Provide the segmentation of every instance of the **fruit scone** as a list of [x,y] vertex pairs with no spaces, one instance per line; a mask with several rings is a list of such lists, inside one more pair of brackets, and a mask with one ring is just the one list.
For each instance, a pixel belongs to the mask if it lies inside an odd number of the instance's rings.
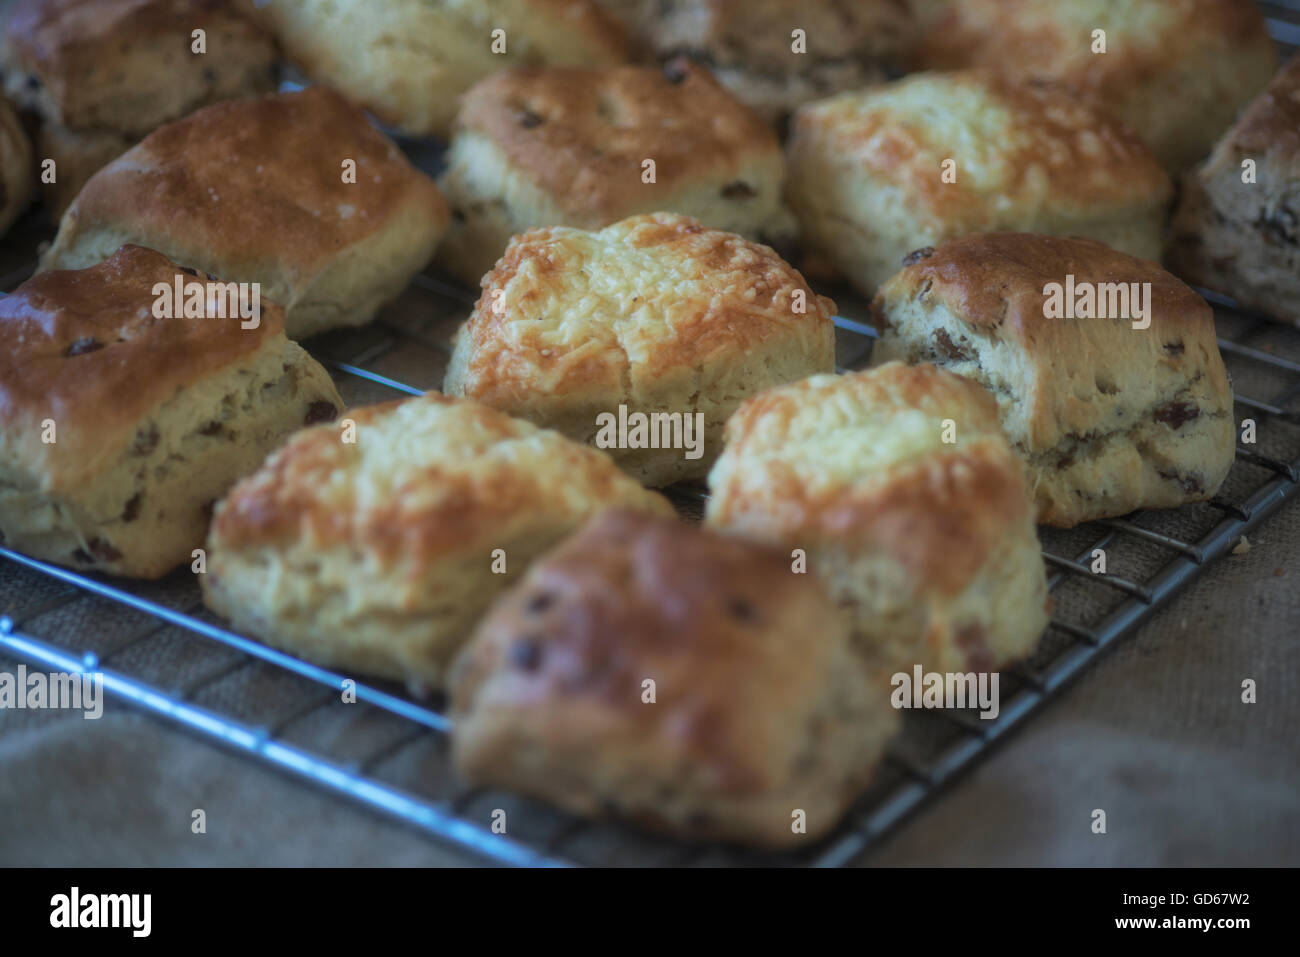
[[239,628],[270,643],[326,665],[407,681],[415,687],[440,688],[447,664],[488,604],[538,556],[577,528],[586,518],[612,506],[673,515],[669,502],[622,474],[606,455],[474,402],[429,393],[425,396],[350,410],[339,422],[300,432],[217,506],[209,537],[207,574],[200,577],[205,601]]
[[1172,184],[1153,153],[1130,131],[1084,103],[1072,92],[1051,83],[1017,83],[987,72],[913,74],[897,82],[808,104],[795,115],[788,150],[787,198],[800,222],[805,249],[833,266],[867,296],[901,267],[903,257],[912,249],[971,233],[1007,230],[1092,237],[1136,255],[1158,259]]
[[[559,227],[532,230],[514,238],[496,267],[483,280],[483,294],[458,334],[444,385],[446,393],[469,397],[606,450],[624,469],[651,487],[703,476],[720,450],[723,424],[741,400],[771,385],[834,369],[834,303],[812,291],[800,274],[769,249],[675,213],[635,216],[595,232]],[[642,416],[649,425],[638,433],[620,426]],[[614,419],[620,424],[619,434],[606,426]]]
[[776,246],[792,244],[796,221],[783,202],[784,159],[776,135],[701,67],[677,60],[663,68],[531,68],[500,72],[474,86],[464,98],[439,184],[452,208],[451,225],[437,262],[474,287],[503,253],[510,237],[531,228],[563,225],[595,230],[632,215],[662,210],[690,215],[711,226]]
[[269,93],[274,90],[276,53],[273,41],[252,16],[252,5],[238,0],[17,0],[7,12],[0,52],[6,96],[38,122],[37,140],[41,157],[55,160],[53,180],[42,180],[42,191],[55,216],[60,216],[91,175],[158,126],[218,101]]
[[915,252],[904,269],[884,285],[871,310],[880,335],[871,361],[933,362],[982,384],[996,397],[1003,426],[1015,450],[1025,459],[1040,522],[1067,527],[1148,507],[1170,507],[1211,498],[1225,478],[1236,454],[1232,392],[1216,339],[1212,309],[1199,295],[1153,262],[1137,259],[1090,240],[1013,233],[969,236]]
[[454,665],[451,679],[452,749],[457,770],[472,783],[522,790],[583,815],[620,818],[681,837],[736,841],[777,848],[811,844],[833,827],[871,778],[888,740],[899,726],[884,673],[866,669],[850,650],[846,626],[815,576],[796,573],[787,553],[656,516],[617,511],[599,517],[542,559],[491,609]]
[[410,163],[395,144],[371,125],[364,113],[327,87],[311,87],[306,91],[220,103],[153,131],[142,142],[92,176],[63,217],[55,241],[41,260],[41,269],[80,268],[101,260],[126,241],[162,251],[181,264],[237,282],[260,282],[262,294],[286,308],[286,333],[296,340],[332,328],[364,324],[385,303],[397,296],[430,258],[447,225],[448,209],[434,182]]
[[1283,67],[1263,94],[1255,100],[1217,146],[1206,163],[1183,178],[1179,204],[1169,234],[1166,257],[1171,269],[1187,280],[1232,297],[1279,320],[1300,325],[1300,55]]
[[[153,579],[190,560],[203,545],[212,507],[237,478],[249,473],[290,434],[306,425],[331,419],[344,406],[326,370],[283,333],[283,310],[264,299],[245,319],[222,285],[153,251],[128,244],[93,268],[41,272],[0,301],[0,543],[34,557],[76,568]],[[155,287],[176,288],[202,284],[200,316],[165,306]]]
[[726,425],[726,447],[710,474],[706,523],[710,528],[780,546],[821,577],[850,624],[855,649],[865,661],[894,671],[916,667],[939,672],[991,671],[1031,653],[1047,623],[1047,584],[1022,467],[999,427],[996,402],[981,385],[929,364],[907,366],[896,362],[863,372],[817,376],[768,390],[745,402]]

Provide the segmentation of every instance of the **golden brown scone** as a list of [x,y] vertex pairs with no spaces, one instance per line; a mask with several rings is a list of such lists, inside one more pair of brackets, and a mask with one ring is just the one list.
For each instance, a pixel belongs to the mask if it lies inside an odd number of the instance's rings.
[[452,125],[462,93],[489,74],[509,67],[548,64],[564,66],[611,66],[626,61],[630,49],[621,27],[591,0],[390,0],[381,4],[352,0],[323,4],[316,0],[267,0],[261,14],[291,58],[312,78],[332,84],[390,124],[412,135],[445,134]]
[[589,516],[614,506],[672,515],[669,503],[621,474],[607,456],[475,403],[431,393],[421,397],[351,410],[341,422],[301,432],[235,489],[217,508],[208,543],[208,574],[201,579],[206,603],[244,631],[319,663],[437,688],[443,681],[445,668],[485,608],[538,555],[578,528]]
[[919,74],[870,91],[843,94],[802,108],[794,118],[788,152],[788,196],[809,250],[834,263],[864,294],[870,294],[900,267],[902,258],[913,249],[969,233],[1007,230],[1089,236],[1139,256],[1159,258],[1163,220],[1173,187],[1157,160],[1135,136],[1050,84],[1018,85],[992,75],[977,73]]
[[432,180],[411,165],[393,142],[369,124],[363,112],[326,87],[313,87],[301,92],[218,104],[160,128],[93,177],[64,216],[57,237],[41,261],[41,269],[81,267],[101,260],[127,241],[157,249],[184,264],[236,280],[261,283],[263,296],[285,305],[287,334],[298,339],[326,329],[364,324],[427,263],[447,224],[448,208]]
[[283,334],[283,311],[265,299],[247,320],[226,306],[227,319],[211,297],[202,317],[157,318],[155,286],[206,281],[151,250],[126,245],[105,262],[85,270],[42,272],[0,301],[0,542],[31,556],[75,568],[153,579],[190,560],[193,550],[202,547],[212,504],[288,435],[304,425],[332,418],[343,405],[326,370]]
[[[503,253],[510,236],[534,227],[563,225],[595,230],[634,214],[662,210],[691,215],[707,225],[775,245],[790,245],[796,225],[782,198],[784,159],[774,132],[718,84],[707,71],[680,60],[664,69],[623,67],[600,70],[556,67],[502,71],[467,92],[448,154],[448,165],[439,182],[452,208],[451,228],[437,255],[440,264],[473,287]],[[647,182],[646,159],[654,161],[653,182]]]
[[[1227,475],[1235,454],[1231,387],[1217,346],[1212,310],[1194,291],[1152,262],[1138,260],[1090,240],[1022,234],[986,234],[952,240],[935,249],[917,250],[909,264],[883,287],[872,308],[880,334],[872,361],[933,362],[980,383],[995,395],[1005,432],[1029,468],[1029,481],[1040,521],[1066,527],[1147,507],[1170,507],[1211,498]],[[1068,276],[1074,279],[1076,317],[1086,283],[1098,302],[1105,296],[1107,318],[1047,318],[1048,284],[1060,284],[1063,303]],[[1133,299],[1133,286],[1110,288],[1101,284],[1138,284],[1139,299]],[[1149,300],[1141,290],[1149,282]],[[1148,308],[1134,308],[1144,298]]]
[[705,519],[711,527],[806,553],[808,567],[821,575],[850,621],[856,649],[865,661],[893,670],[950,672],[991,671],[1031,653],[1047,623],[1047,585],[1022,467],[999,428],[996,403],[982,386],[934,366],[892,364],[839,376],[822,375],[769,390],[743,404],[726,426],[726,448],[709,476],[710,496]]
[[1294,56],[1219,143],[1206,164],[1185,176],[1166,254],[1171,270],[1192,282],[1230,296],[1277,319],[1300,325],[1300,58]]
[[27,207],[31,199],[34,174],[32,150],[31,144],[19,120],[6,101],[0,100],[0,236],[4,233]]
[[[535,794],[582,815],[622,817],[678,836],[726,840],[777,848],[809,843],[832,828],[866,783],[897,724],[883,674],[868,672],[850,653],[845,626],[814,576],[794,573],[789,554],[653,516],[611,511],[593,522],[539,562],[489,613],[456,663],[452,680],[453,758],[469,781]],[[795,830],[800,810],[806,819],[806,832]]]
[[[235,97],[254,95],[273,90],[274,43],[252,17],[249,5],[233,0],[16,0],[7,19],[2,53],[6,95],[25,110],[37,113],[43,121],[76,130],[109,130],[136,137],[207,104]],[[195,52],[192,30],[203,29],[205,52]]]
[[[740,400],[769,386],[834,369],[834,302],[816,295],[794,269],[769,249],[672,213],[634,216],[594,233],[563,227],[534,230],[515,237],[497,266],[483,280],[483,294],[458,335],[445,380],[445,392],[472,398],[608,451],[618,464],[649,487],[704,476],[720,450],[723,425]],[[653,416],[639,434],[633,416]]]
[[636,23],[630,33],[663,60],[685,55],[710,68],[727,88],[770,123],[780,122],[799,105],[843,90],[856,89],[876,83],[901,64],[917,39],[917,29],[905,0],[672,0],[668,3],[650,0],[633,9],[627,0],[604,0],[623,21]]
[[[913,65],[920,69],[993,68],[1019,79],[1042,78],[1060,81],[1140,134],[1171,173],[1179,173],[1202,157],[1237,114],[1267,83],[1277,63],[1277,52],[1255,0],[1103,0],[964,0],[949,4],[927,29]],[[1105,52],[1094,52],[1098,30],[1105,30]]]

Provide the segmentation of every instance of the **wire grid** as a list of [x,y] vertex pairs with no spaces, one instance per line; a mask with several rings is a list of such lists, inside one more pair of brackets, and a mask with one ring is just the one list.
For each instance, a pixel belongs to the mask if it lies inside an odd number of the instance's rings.
[[[322,788],[338,793],[492,863],[529,866],[568,865],[696,866],[743,865],[841,866],[861,858],[877,841],[1024,721],[1107,648],[1127,636],[1300,489],[1300,333],[1269,322],[1203,290],[1216,308],[1220,349],[1234,378],[1237,421],[1256,420],[1258,442],[1238,447],[1235,465],[1215,500],[1174,510],[1145,511],[1068,530],[1040,529],[1055,612],[1034,657],[1001,673],[1001,710],[995,721],[981,720],[976,711],[910,711],[870,789],[830,837],[797,851],[774,854],[715,844],[672,842],[617,822],[589,822],[519,795],[465,786],[450,769],[443,700],[414,698],[397,685],[361,680],[305,662],[228,629],[202,606],[193,577],[185,570],[154,584],[83,575],[0,548],[0,649],[19,660],[60,672],[101,672],[109,694]],[[417,394],[440,385],[454,330],[476,298],[467,291],[426,272],[371,326],[321,336],[306,344],[334,372],[343,397],[352,405]],[[869,326],[837,316],[837,350],[840,370],[860,368],[868,361],[873,334]],[[1271,17],[1285,10],[1291,20],[1272,24],[1282,46],[1300,42],[1300,0],[1263,5]],[[698,517],[707,492],[688,485],[667,490],[686,517]],[[30,274],[32,263],[13,268],[13,246],[2,255],[5,291]],[[865,304],[850,293],[830,289],[848,315],[865,315]],[[1090,567],[1094,550],[1105,549],[1108,572],[1094,575]],[[491,832],[492,814],[506,810],[509,835]],[[355,705],[341,702],[344,681],[355,681]],[[28,223],[19,232],[47,236],[50,225]]]

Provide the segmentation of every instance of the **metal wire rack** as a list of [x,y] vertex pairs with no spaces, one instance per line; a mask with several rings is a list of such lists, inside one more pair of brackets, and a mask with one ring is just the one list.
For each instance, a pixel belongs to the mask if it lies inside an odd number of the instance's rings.
[[[1142,512],[1069,530],[1040,529],[1055,611],[1036,655],[1001,675],[1001,710],[995,721],[980,720],[974,711],[911,711],[873,785],[830,838],[796,852],[769,855],[721,845],[672,843],[617,823],[589,822],[515,795],[463,786],[450,770],[447,751],[449,724],[439,699],[420,700],[394,685],[371,682],[313,665],[229,630],[204,609],[188,571],[154,584],[107,579],[58,567],[0,548],[0,654],[54,671],[102,674],[106,691],[124,702],[387,815],[489,862],[510,865],[745,865],[843,866],[856,859],[1026,719],[1115,642],[1126,637],[1300,490],[1300,332],[1276,326],[1207,291],[1216,308],[1221,350],[1234,378],[1237,421],[1255,419],[1257,442],[1239,446],[1235,465],[1219,496],[1210,502],[1174,510]],[[424,274],[370,327],[318,337],[307,345],[336,375],[341,392],[351,405],[422,392],[440,383],[452,332],[475,297],[432,274]],[[872,330],[841,316],[837,344],[841,369],[858,368],[869,358]],[[1300,0],[1266,5],[1280,44],[1300,44]],[[697,514],[706,492],[690,487],[669,490],[685,515]],[[508,808],[509,835],[491,832],[491,814]],[[9,291],[32,270],[29,262],[0,280]],[[1108,572],[1093,574],[1090,561],[1098,548],[1106,551]],[[842,313],[863,315],[861,302],[844,295]],[[345,682],[355,682],[355,704],[341,701]]]

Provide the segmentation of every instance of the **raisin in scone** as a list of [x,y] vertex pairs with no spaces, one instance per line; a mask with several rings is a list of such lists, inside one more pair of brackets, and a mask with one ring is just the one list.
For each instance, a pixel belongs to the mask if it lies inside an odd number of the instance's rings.
[[0,542],[33,557],[80,569],[156,579],[190,558],[203,545],[212,505],[296,429],[334,417],[343,404],[326,370],[283,334],[283,311],[266,299],[244,319],[226,296],[203,295],[203,316],[159,318],[157,287],[210,281],[150,250],[126,245],[103,263],[84,270],[46,272],[31,278],[0,303]]
[[101,260],[121,243],[132,242],[163,251],[177,262],[239,282],[260,282],[263,295],[285,306],[287,334],[298,339],[327,329],[366,323],[428,262],[447,225],[448,209],[434,182],[410,164],[395,144],[370,124],[363,112],[326,87],[312,87],[305,91],[218,104],[160,128],[91,178],[65,215],[53,244],[42,258],[41,269],[78,268]]
[[614,506],[672,515],[668,501],[624,476],[605,455],[481,405],[434,394],[351,410],[341,422],[301,432],[237,487],[217,508],[208,544],[208,573],[201,578],[206,603],[241,629],[272,644],[323,664],[435,688],[442,683],[446,666],[488,604],[538,556],[601,510]]
[[359,0],[339,0],[325,5],[318,0],[264,0],[261,13],[291,59],[311,77],[333,85],[390,124],[411,135],[446,134],[456,114],[461,96],[476,82],[497,71],[517,66],[614,66],[629,58],[628,42],[619,24],[591,0],[386,0],[380,4]]
[[1171,227],[1166,257],[1172,271],[1189,281],[1230,296],[1277,319],[1300,325],[1300,58],[1294,57],[1219,143],[1206,163],[1183,179],[1179,205]]
[[727,88],[770,123],[780,123],[799,105],[837,92],[873,85],[901,66],[916,41],[918,30],[905,0],[669,0],[650,0],[635,7],[626,0],[605,0],[631,28],[630,33],[654,54],[664,59],[686,56],[709,68]]
[[1132,134],[1051,84],[1016,84],[987,73],[920,74],[877,89],[845,94],[803,107],[795,117],[788,151],[788,196],[809,251],[825,258],[868,296],[897,270],[910,250],[969,233],[1010,230],[1093,237],[1136,255],[1157,259],[1172,184],[1152,153]]
[[6,96],[39,121],[43,157],[57,160],[55,180],[42,188],[56,216],[61,215],[88,177],[156,127],[216,102],[274,91],[275,44],[252,15],[252,5],[235,0],[17,0],[7,15],[0,52]]
[[796,226],[782,198],[784,161],[775,133],[715,81],[707,71],[680,60],[664,69],[622,67],[606,69],[538,68],[503,71],[479,83],[466,95],[439,184],[453,209],[450,230],[438,253],[438,262],[473,287],[500,257],[511,235],[536,227],[562,225],[595,230],[634,214],[664,210],[693,216],[709,226],[777,246],[790,246]]
[[[627,471],[651,487],[704,476],[720,449],[723,424],[742,399],[767,387],[834,369],[834,302],[814,294],[800,274],[769,249],[679,215],[658,213],[633,217],[593,233],[565,227],[532,230],[514,238],[496,268],[483,279],[483,293],[468,321],[460,328],[445,380],[445,392],[472,398],[606,450]],[[649,417],[638,435],[632,415]]]
[[850,651],[845,626],[814,576],[794,573],[789,553],[714,534],[673,520],[613,511],[595,520],[542,560],[488,613],[454,667],[451,688],[453,761],[469,781],[537,795],[582,815],[625,818],[677,836],[787,847],[810,843],[832,828],[868,781],[899,719],[890,704],[886,675],[865,670]]
[[1258,4],[1253,0],[987,0],[964,0],[948,4],[930,20],[913,66],[925,70],[992,68],[1014,79],[1048,79],[1062,82],[1079,96],[1136,131],[1151,147],[1169,171],[1176,174],[1202,158],[1240,110],[1264,87],[1276,66],[1277,52]]
[[879,335],[872,361],[934,362],[984,385],[995,395],[1005,432],[1028,466],[1030,487],[1042,522],[1065,527],[1146,507],[1172,507],[1211,498],[1226,476],[1235,455],[1232,393],[1217,345],[1212,310],[1199,295],[1154,263],[1136,259],[1089,240],[1022,234],[985,234],[950,241],[936,248],[916,250],[906,267],[883,287],[872,308]]
[[1047,585],[1022,466],[999,427],[996,402],[982,386],[932,365],[893,364],[839,376],[821,375],[769,390],[745,402],[726,425],[726,447],[709,476],[708,527],[803,552],[809,569],[822,577],[851,625],[854,647],[864,662],[895,670],[958,672],[994,670],[1031,653],[1047,623]]

